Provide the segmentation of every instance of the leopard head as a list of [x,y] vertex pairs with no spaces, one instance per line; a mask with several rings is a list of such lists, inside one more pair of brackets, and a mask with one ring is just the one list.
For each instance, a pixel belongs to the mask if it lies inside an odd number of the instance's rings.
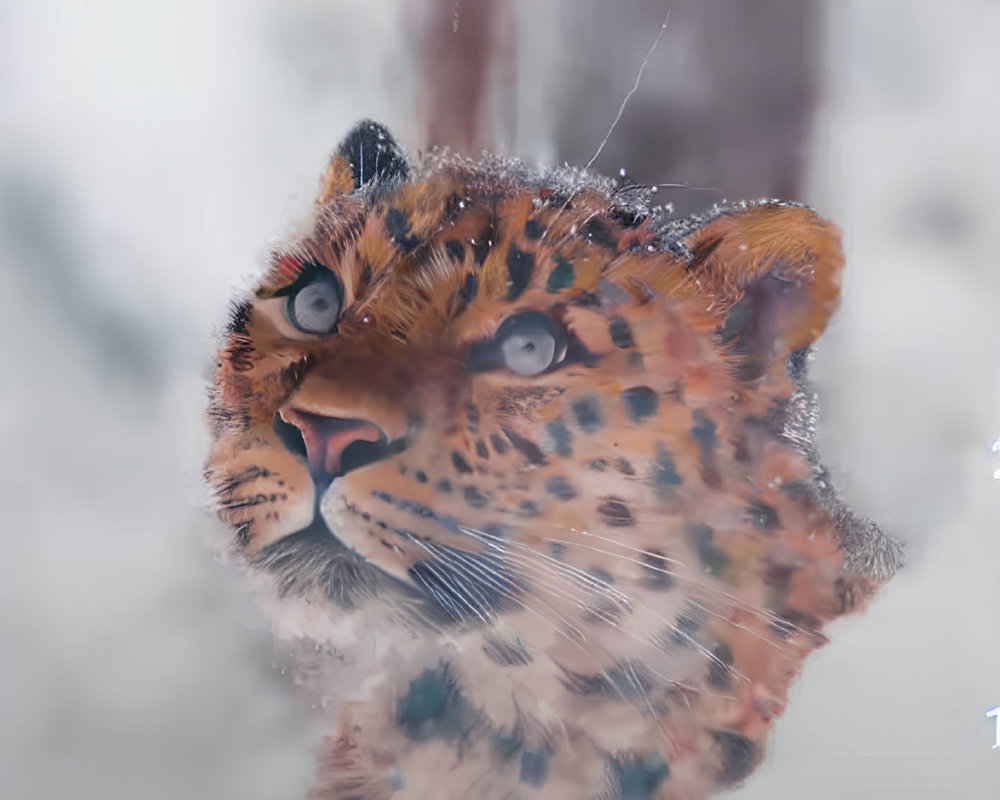
[[213,443],[206,471],[237,551],[283,603],[309,619],[298,629],[331,648],[339,718],[315,797],[423,797],[447,784],[447,796],[694,797],[741,780],[751,771],[803,658],[823,641],[823,624],[858,605],[894,570],[899,548],[837,500],[812,443],[816,403],[804,380],[810,348],[837,306],[842,263],[838,231],[804,206],[776,201],[718,207],[697,218],[676,220],[651,205],[651,189],[568,169],[539,172],[498,157],[476,162],[437,152],[411,163],[385,128],[368,120],[351,131],[329,163],[305,231],[273,250],[268,271],[251,296],[236,302],[219,354],[210,409]]

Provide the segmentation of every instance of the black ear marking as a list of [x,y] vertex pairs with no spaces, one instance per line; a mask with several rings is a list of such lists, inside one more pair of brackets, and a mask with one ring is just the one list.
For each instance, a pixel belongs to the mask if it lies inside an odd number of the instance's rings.
[[367,118],[358,123],[345,137],[337,148],[337,154],[345,158],[353,173],[354,179],[354,188],[358,189],[368,184],[379,184],[391,181],[404,180],[409,176],[409,166],[405,154],[388,129],[382,124]]

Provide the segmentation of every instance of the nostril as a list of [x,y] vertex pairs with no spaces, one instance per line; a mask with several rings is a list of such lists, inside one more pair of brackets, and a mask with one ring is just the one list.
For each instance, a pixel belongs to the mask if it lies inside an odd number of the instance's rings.
[[299,428],[281,418],[280,414],[275,414],[273,425],[275,432],[285,447],[292,453],[308,458],[307,449],[302,433]]
[[390,453],[385,437],[381,437],[376,443],[362,440],[356,440],[343,449],[340,460],[340,469],[341,475],[345,473],[386,457]]
[[330,478],[336,477],[392,454],[393,450],[380,428],[372,423],[362,419],[331,417],[286,407],[280,410],[275,422],[275,430],[292,452],[304,452],[314,475]]

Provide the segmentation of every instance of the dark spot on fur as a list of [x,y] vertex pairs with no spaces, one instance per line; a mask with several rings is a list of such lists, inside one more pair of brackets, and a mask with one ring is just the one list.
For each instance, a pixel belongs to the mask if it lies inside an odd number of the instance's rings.
[[645,704],[654,682],[648,670],[638,661],[623,661],[598,673],[592,674],[575,673],[564,668],[563,684],[574,694],[615,699],[631,702],[641,702]]
[[560,418],[551,422],[546,425],[546,431],[552,442],[552,451],[561,456],[572,456],[572,434]]
[[421,470],[417,470],[414,475],[415,479],[420,483],[426,483],[428,479],[426,473]]
[[441,492],[448,493],[452,491],[452,486],[449,480],[445,479],[442,479],[437,482],[436,486],[437,490]]
[[609,333],[613,342],[616,347],[621,348],[631,347],[634,343],[633,335],[630,327],[627,321],[620,317],[612,318],[609,328]]
[[627,476],[636,476],[636,471],[632,464],[627,459],[620,457],[615,460],[615,468],[621,473]]
[[530,463],[534,465],[543,465],[548,462],[545,456],[535,443],[521,436],[511,429],[507,428],[502,428],[501,430],[515,449]]
[[465,257],[465,249],[461,242],[454,240],[449,240],[443,244],[447,253],[456,263],[464,263]]
[[652,800],[662,782],[669,777],[670,771],[667,764],[659,754],[651,752],[640,756],[634,753],[620,754],[609,760],[609,768],[617,784],[618,795],[622,800]]
[[243,372],[251,370],[254,365],[256,351],[249,338],[241,335],[233,335],[228,345],[223,351],[232,369],[237,372]]
[[799,568],[795,565],[786,563],[778,563],[773,561],[767,560],[764,564],[761,571],[761,578],[765,585],[775,590],[782,595],[788,591],[790,579],[793,573]]
[[280,380],[284,389],[289,392],[299,386],[303,381],[308,372],[316,365],[316,357],[311,354],[282,368],[280,372]]
[[492,433],[489,438],[492,446],[497,455],[502,455],[508,450],[508,445],[500,435],[496,433]]
[[544,784],[549,774],[549,766],[550,753],[548,749],[543,747],[535,750],[524,750],[521,755],[520,774],[520,781],[533,786],[540,786]]
[[547,199],[547,205],[554,207],[558,207],[564,210],[572,209],[574,206],[572,202],[572,194],[566,191],[557,190],[553,190]]
[[575,268],[573,264],[565,259],[559,258],[557,264],[551,271],[548,277],[545,290],[549,293],[554,293],[572,286],[575,280]]
[[524,516],[531,517],[536,516],[539,512],[537,505],[533,501],[525,499],[520,502],[519,507],[519,513]]
[[652,479],[658,485],[671,487],[682,484],[682,479],[678,474],[672,454],[665,447],[662,443],[658,443],[657,452],[652,473]]
[[418,679],[411,681],[408,692],[402,699],[400,705],[400,720],[405,728],[418,727],[425,723],[439,718],[445,710],[453,690],[445,669],[434,670],[426,669]]
[[591,242],[598,244],[613,250],[617,250],[618,239],[614,232],[610,229],[606,221],[598,217],[594,217],[582,225],[580,229],[580,233]]
[[593,433],[601,429],[604,425],[604,421],[601,415],[598,399],[594,396],[589,396],[573,402],[572,409],[579,427],[586,433]]
[[478,282],[475,274],[469,272],[459,292],[459,297],[463,304],[467,305],[473,300],[477,292]]
[[534,270],[535,260],[533,254],[522,251],[516,247],[511,246],[507,256],[506,263],[508,271],[508,285],[507,300],[511,301],[520,296],[529,284]]
[[625,502],[618,498],[614,497],[608,497],[598,506],[597,510],[603,521],[610,527],[631,527],[634,523],[634,517]]
[[673,644],[685,647],[693,647],[696,641],[695,636],[701,627],[703,612],[695,606],[685,605],[678,613],[670,635],[670,640]]
[[472,508],[481,508],[487,505],[488,501],[488,497],[482,493],[474,486],[468,486],[464,488],[463,494],[465,500]]
[[752,741],[733,731],[720,730],[711,732],[720,756],[720,768],[717,774],[717,780],[720,785],[727,786],[735,785],[743,780],[752,772],[756,765],[759,757],[758,749]]
[[495,634],[487,634],[484,638],[483,651],[492,661],[503,666],[523,666],[532,663],[532,657],[519,637],[515,633],[508,636],[502,636]]
[[674,584],[674,578],[670,570],[670,563],[662,552],[654,549],[650,549],[642,554],[642,583],[647,588],[660,591],[670,589]]
[[733,660],[732,650],[723,642],[719,642],[711,651],[713,657],[710,661],[706,680],[711,687],[721,690],[728,690],[732,688],[731,667]]
[[540,239],[544,231],[544,230],[539,222],[534,219],[530,219],[525,223],[524,232],[529,239],[534,240]]
[[702,410],[695,410],[692,415],[695,424],[690,429],[691,434],[698,443],[701,449],[703,454],[709,453],[717,446],[718,442],[716,434],[717,427],[714,421]]
[[608,461],[602,458],[598,458],[593,460],[588,463],[588,468],[592,470],[600,472],[604,472],[608,466]]
[[729,563],[729,556],[714,543],[714,533],[711,527],[698,523],[690,524],[686,531],[687,538],[697,552],[705,572],[714,576],[720,576]]
[[699,474],[704,485],[710,489],[717,489],[721,488],[722,482],[721,474],[714,463],[705,462],[700,465]]
[[475,447],[476,452],[479,457],[483,459],[489,459],[489,453],[485,442],[481,439],[476,442]]
[[495,221],[491,219],[476,238],[475,242],[472,246],[475,263],[480,266],[484,264],[497,234]]
[[615,580],[611,574],[602,568],[596,567],[588,570],[588,573],[591,577],[608,586],[615,586]]
[[624,227],[629,229],[637,227],[645,221],[646,217],[634,211],[620,207],[615,207],[609,211],[608,216],[620,224]]
[[512,731],[505,726],[501,726],[499,730],[493,735],[493,749],[497,756],[502,760],[508,760],[524,745],[523,736],[520,726],[516,726]]
[[405,253],[412,251],[419,243],[419,238],[415,235],[409,235],[411,226],[405,211],[397,208],[390,208],[386,214],[384,222],[386,231],[395,246]]
[[451,458],[453,464],[459,473],[468,474],[472,473],[473,469],[463,457],[456,451],[452,451]]
[[780,527],[780,521],[776,510],[768,504],[758,500],[752,503],[748,506],[746,519],[758,530],[767,533],[772,533]]
[[656,415],[658,408],[658,397],[656,392],[648,386],[637,386],[625,390],[622,395],[628,417],[636,424],[640,424],[647,419]]
[[546,491],[558,499],[564,501],[574,498],[577,494],[575,488],[562,476],[553,476],[548,479],[545,485]]

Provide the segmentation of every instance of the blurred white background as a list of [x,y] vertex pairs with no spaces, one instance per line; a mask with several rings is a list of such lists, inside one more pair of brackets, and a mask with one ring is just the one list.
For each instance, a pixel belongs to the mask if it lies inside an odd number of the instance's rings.
[[[246,285],[269,238],[280,235],[308,203],[325,156],[354,121],[369,114],[386,122],[406,145],[420,144],[414,54],[420,12],[398,2],[16,0],[0,5],[0,605],[0,795],[4,798],[296,798],[308,784],[321,717],[272,664],[281,660],[236,572],[213,556],[222,533],[203,508],[201,411],[214,331],[234,287]],[[553,1],[519,6],[513,116],[499,125],[498,145],[528,159],[586,161],[596,150],[668,8],[671,24],[597,167],[647,180],[714,187],[679,191],[671,198],[691,210],[720,198],[787,189],[842,225],[848,257],[842,313],[821,342],[813,372],[823,396],[822,450],[849,501],[909,542],[909,565],[865,616],[839,623],[828,646],[810,659],[763,768],[732,798],[955,798],[996,796],[1000,762],[987,709],[1000,704],[1000,490],[988,446],[1000,433],[1000,216],[995,205],[1000,185],[1000,5],[994,0],[841,0],[803,4],[788,28],[782,21],[782,0]],[[804,162],[775,139],[778,128],[804,148]],[[725,71],[727,51],[750,68]],[[754,128],[778,114],[789,123]],[[765,182],[786,167],[776,190]]]

